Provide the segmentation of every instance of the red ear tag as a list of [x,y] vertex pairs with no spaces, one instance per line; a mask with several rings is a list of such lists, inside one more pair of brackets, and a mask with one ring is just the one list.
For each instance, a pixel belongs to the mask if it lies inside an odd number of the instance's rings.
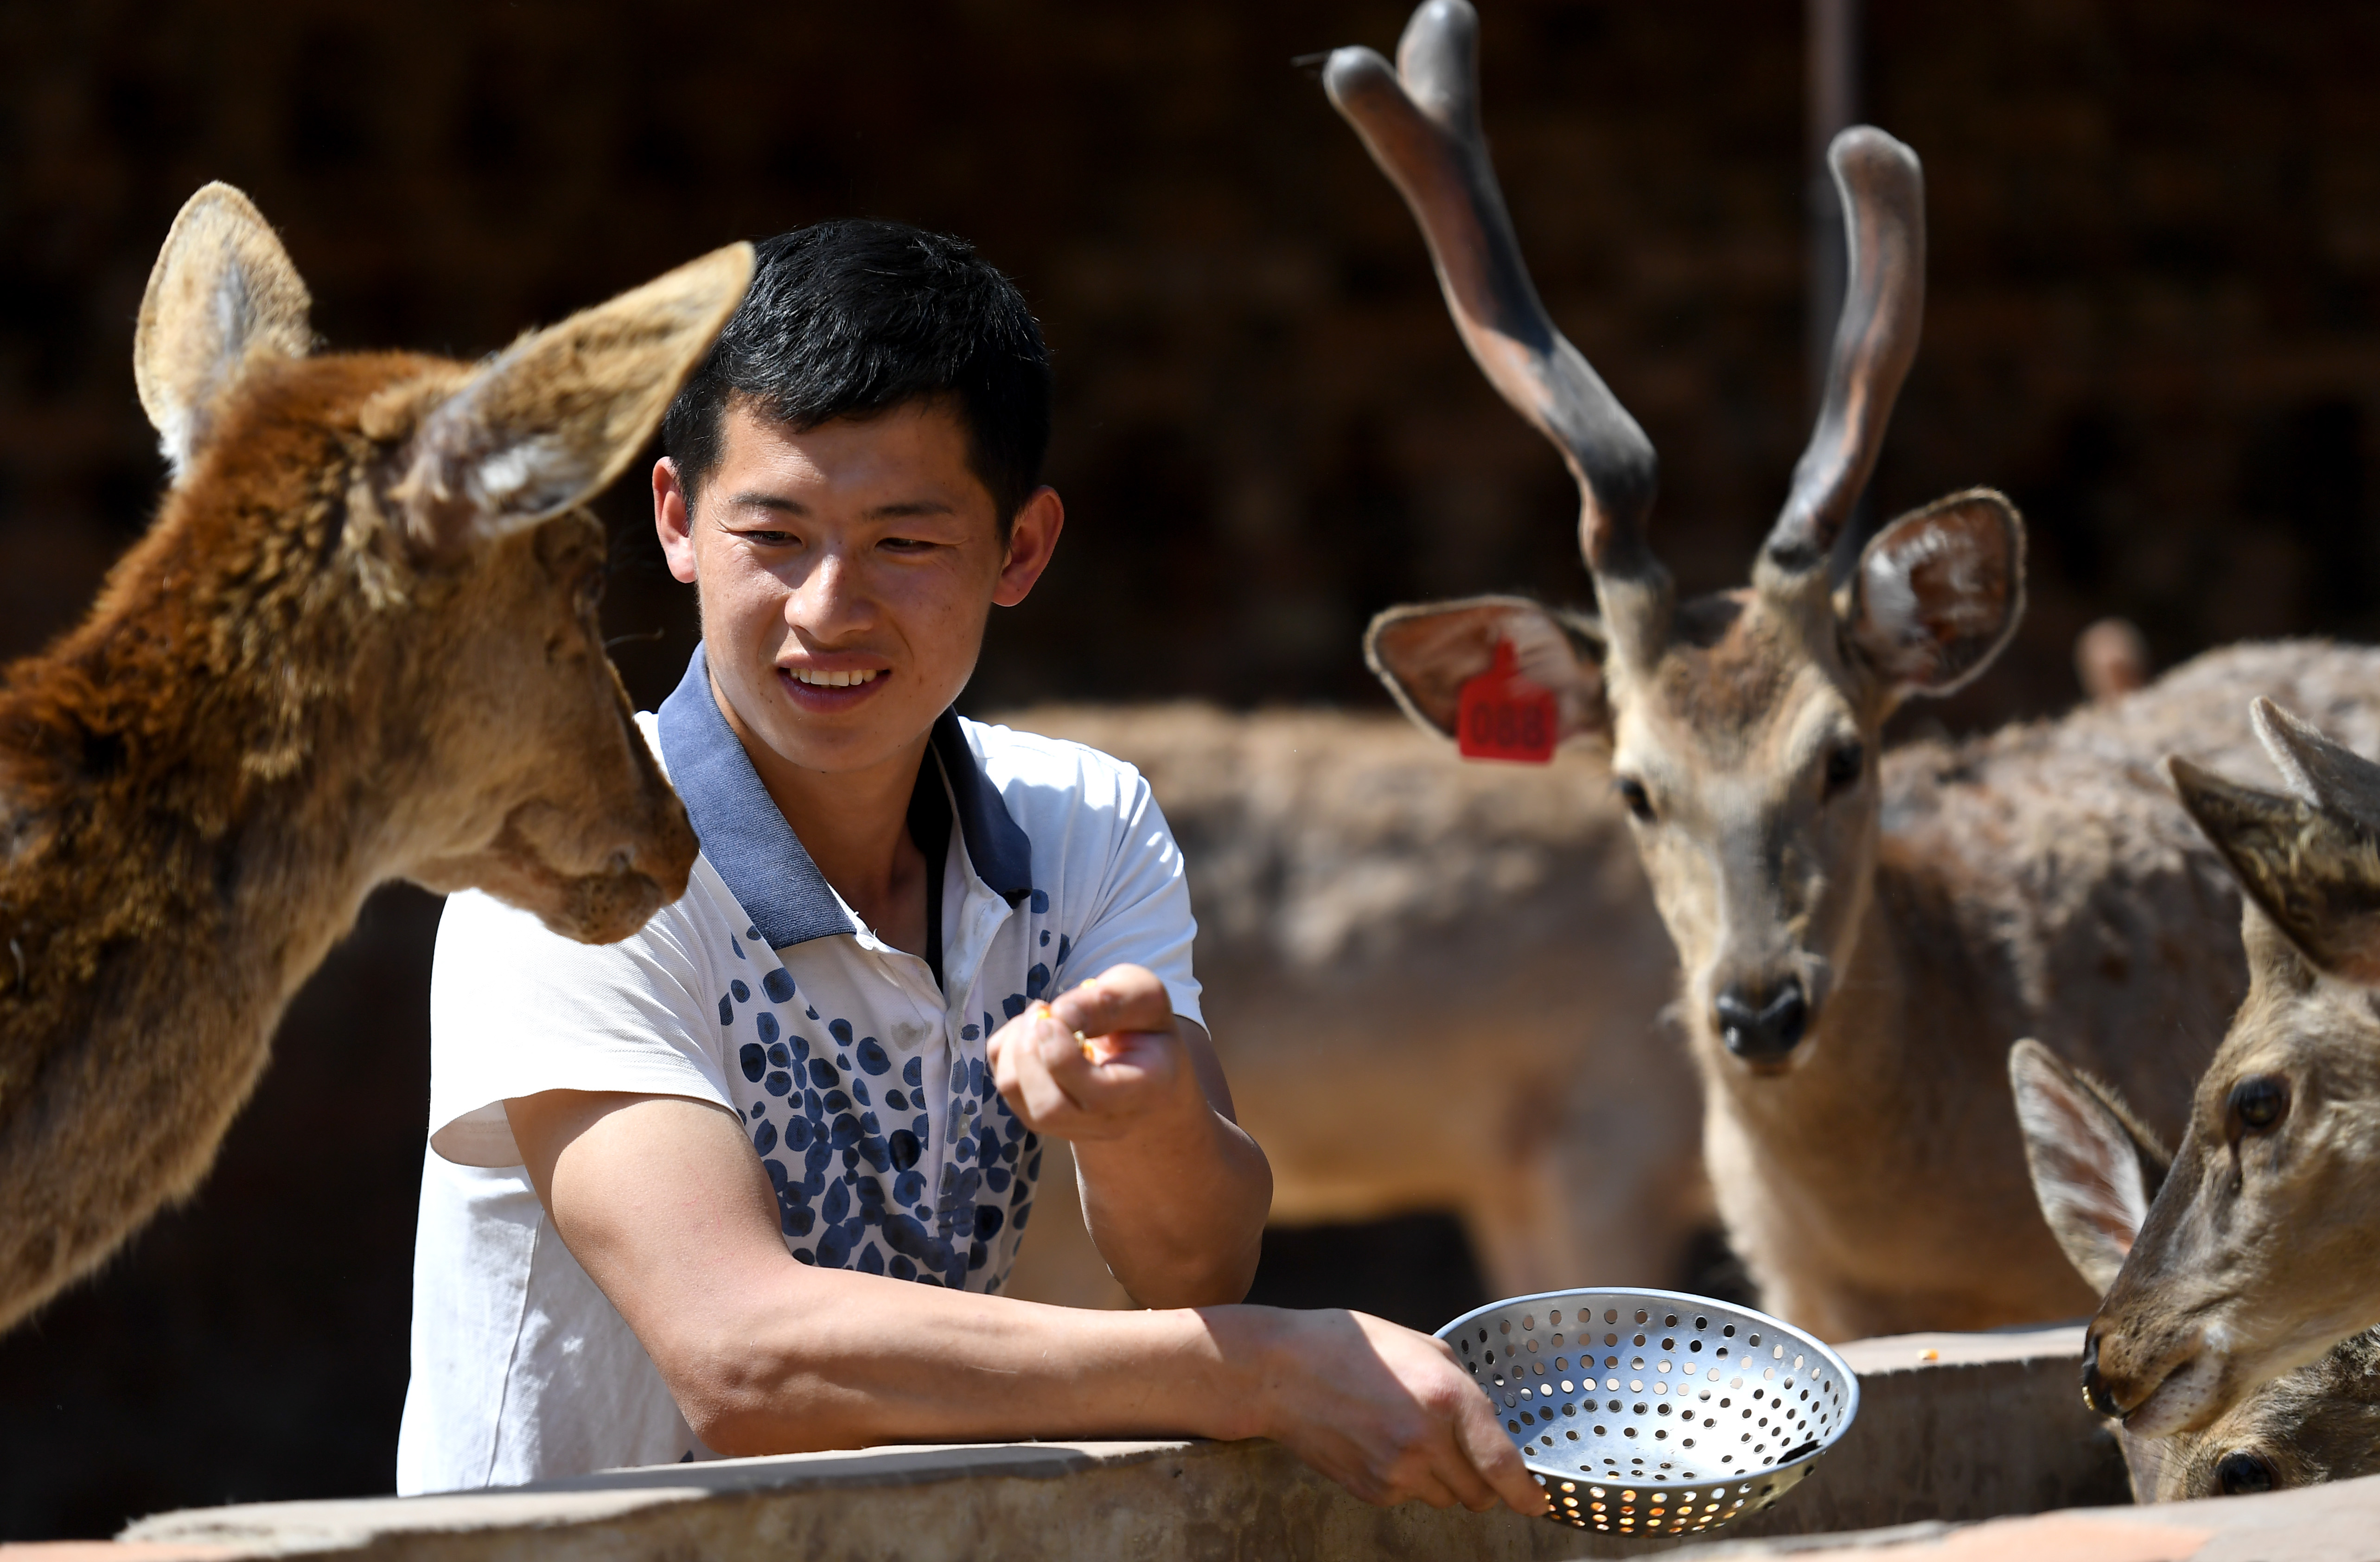
[[1457,733],[1459,752],[1465,758],[1537,763],[1551,762],[1558,728],[1556,696],[1551,689],[1519,674],[1512,642],[1499,640],[1490,669],[1464,682],[1460,692]]

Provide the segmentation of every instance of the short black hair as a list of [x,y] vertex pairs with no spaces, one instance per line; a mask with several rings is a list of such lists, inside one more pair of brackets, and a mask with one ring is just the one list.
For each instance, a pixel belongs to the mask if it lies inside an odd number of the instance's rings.
[[800,432],[843,417],[867,417],[920,398],[948,397],[968,431],[970,466],[993,498],[1002,537],[1038,482],[1050,429],[1051,378],[1047,348],[1038,323],[1014,284],[962,239],[889,221],[847,219],[819,223],[759,242],[750,287],[708,355],[664,414],[663,438],[690,501],[722,459],[723,414],[737,399]]

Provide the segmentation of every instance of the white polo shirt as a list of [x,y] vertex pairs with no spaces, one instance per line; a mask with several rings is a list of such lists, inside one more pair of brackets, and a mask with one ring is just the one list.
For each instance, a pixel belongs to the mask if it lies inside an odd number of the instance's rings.
[[418,1229],[410,1383],[398,1445],[399,1494],[507,1484],[622,1466],[708,1458],[632,1331],[557,1238],[519,1162],[502,1102],[555,1088],[692,1097],[735,1112],[776,1190],[783,1241],[795,1260],[917,1283],[996,1292],[1031,1215],[1040,1148],[992,1087],[984,1040],[1029,1001],[1123,962],[1147,966],[1165,982],[1178,1015],[1201,1020],[1190,954],[1195,931],[1178,851],[1147,785],[1132,766],[1079,745],[943,715],[934,726],[920,786],[941,787],[953,822],[942,873],[941,986],[926,960],[883,944],[826,883],[768,795],[714,701],[699,648],[683,683],[641,726],[686,806],[703,848],[684,897],[618,945],[581,946],[481,894],[451,897],[440,923],[431,988],[431,1130]]

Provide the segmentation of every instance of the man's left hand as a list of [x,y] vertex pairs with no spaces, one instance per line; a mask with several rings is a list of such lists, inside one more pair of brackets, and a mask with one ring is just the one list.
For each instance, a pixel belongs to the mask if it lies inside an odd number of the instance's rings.
[[1204,1129],[1208,1109],[1164,984],[1145,968],[1126,964],[1108,970],[1048,1002],[1033,1004],[992,1036],[987,1048],[998,1090],[1030,1129],[1080,1142],[1118,1140],[1154,1129]]

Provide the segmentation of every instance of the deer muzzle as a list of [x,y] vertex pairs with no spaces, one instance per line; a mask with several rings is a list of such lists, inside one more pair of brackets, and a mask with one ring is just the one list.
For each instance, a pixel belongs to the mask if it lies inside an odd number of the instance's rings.
[[1811,1007],[1800,977],[1789,975],[1774,985],[1730,982],[1714,1000],[1714,1023],[1730,1053],[1752,1064],[1777,1063],[1790,1056],[1807,1033]]

